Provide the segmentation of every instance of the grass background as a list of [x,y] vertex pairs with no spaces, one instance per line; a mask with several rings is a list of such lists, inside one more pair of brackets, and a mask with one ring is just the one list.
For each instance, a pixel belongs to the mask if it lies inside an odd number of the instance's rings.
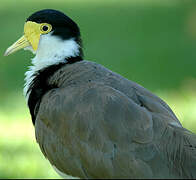
[[194,0],[89,0],[44,0],[40,1],[36,0],[1,0],[0,11],[0,178],[60,178],[54,171],[46,159],[43,157],[35,140],[34,130],[22,91],[24,82],[24,73],[30,64],[30,60],[33,56],[29,52],[21,51],[13,55],[7,57],[3,57],[4,51],[22,35],[24,22],[29,15],[38,10],[46,8],[51,8],[60,10],[64,12],[78,23],[81,29],[84,45],[85,59],[95,61],[126,77],[142,85],[165,100],[171,107],[185,127],[196,133],[196,40],[196,4]]

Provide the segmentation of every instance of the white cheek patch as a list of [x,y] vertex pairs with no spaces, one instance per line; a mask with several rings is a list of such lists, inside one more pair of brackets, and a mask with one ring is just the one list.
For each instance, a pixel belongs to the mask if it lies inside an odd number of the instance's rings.
[[63,40],[58,37],[59,36],[52,35],[52,32],[49,33],[44,35],[40,35],[40,39],[37,51],[33,51],[32,47],[30,46],[24,49],[29,50],[35,54],[35,56],[32,60],[32,66],[30,66],[28,71],[25,74],[25,80],[26,82],[24,88],[24,94],[27,100],[28,100],[28,96],[27,92],[31,83],[34,78],[34,74],[38,71],[51,65],[57,64],[61,62],[66,62],[66,58],[71,57],[75,57],[79,55],[80,51],[80,47],[78,43],[72,38],[68,40]]
[[55,64],[56,64],[63,61],[67,58],[70,57],[74,57],[79,55],[79,47],[80,47],[76,41],[73,38],[68,40],[63,40],[61,39],[57,36],[53,36],[51,31],[50,33],[43,35],[40,36],[40,39],[38,47],[35,58],[33,58],[32,63],[35,67],[36,65],[36,69],[41,69],[50,65]]

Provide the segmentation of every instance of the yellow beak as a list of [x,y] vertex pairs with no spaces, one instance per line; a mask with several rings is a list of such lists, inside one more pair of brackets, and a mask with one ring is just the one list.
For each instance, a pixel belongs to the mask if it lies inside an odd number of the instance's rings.
[[23,48],[30,46],[30,44],[26,38],[27,37],[23,36],[21,38],[8,48],[4,54],[4,56],[7,56]]
[[33,46],[32,47],[35,52],[37,50],[40,38],[41,32],[40,30],[41,24],[40,24],[33,22],[29,21],[25,23],[24,30],[24,35],[17,41],[7,49],[4,55],[5,56],[7,56],[19,50],[29,46]]

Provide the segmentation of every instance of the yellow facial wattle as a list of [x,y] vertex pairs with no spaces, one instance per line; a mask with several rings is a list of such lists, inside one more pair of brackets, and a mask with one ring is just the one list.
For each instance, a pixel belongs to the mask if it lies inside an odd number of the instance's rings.
[[[48,33],[52,30],[52,26],[50,24],[44,23],[40,24],[33,22],[29,21],[25,23],[24,30],[24,35],[30,43],[34,51],[36,51],[37,50],[40,38],[41,33],[42,34],[46,34]],[[43,27],[47,27],[46,29],[48,30],[44,31],[43,28]]]
[[7,49],[4,55],[7,56],[19,50],[29,46],[32,46],[33,50],[36,51],[38,47],[39,43],[40,37],[42,34],[46,34],[52,31],[52,26],[50,24],[46,23],[36,23],[31,21],[27,21],[24,26],[24,35],[17,41],[11,46]]

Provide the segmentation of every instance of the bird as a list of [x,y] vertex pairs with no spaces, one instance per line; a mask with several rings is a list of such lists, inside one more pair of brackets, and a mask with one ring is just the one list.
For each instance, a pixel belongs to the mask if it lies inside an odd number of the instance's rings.
[[82,41],[79,27],[72,19],[62,12],[54,9],[44,9],[35,12],[27,18],[24,27],[24,35],[7,49],[4,55],[7,56],[21,49],[29,50],[35,55],[32,61],[32,65],[25,74],[25,81],[24,92],[27,103],[35,130],[35,134],[36,140],[43,154],[58,173],[63,177],[70,176],[87,179],[92,178],[190,178],[196,178],[196,134],[184,128],[172,110],[163,100],[140,85],[116,73],[97,63],[90,61],[84,59]]

